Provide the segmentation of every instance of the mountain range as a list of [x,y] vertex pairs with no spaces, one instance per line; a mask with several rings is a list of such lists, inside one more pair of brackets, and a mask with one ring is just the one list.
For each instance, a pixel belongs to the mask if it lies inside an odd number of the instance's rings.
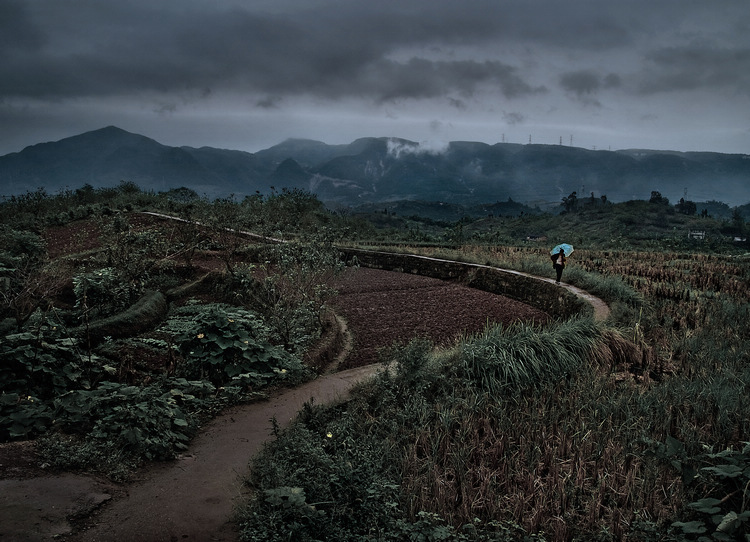
[[735,207],[750,202],[750,155],[646,150],[591,150],[561,145],[455,142],[436,148],[399,138],[363,138],[341,146],[303,139],[290,139],[272,147],[253,153],[204,147],[198,148],[165,146],[152,139],[111,126],[57,141],[30,146],[19,152],[0,156],[0,195],[11,196],[43,188],[49,193],[90,185],[96,188],[116,185],[122,181],[134,182],[144,190],[164,191],[184,186],[210,198],[268,193],[285,188],[310,191],[326,203],[347,206],[405,201],[437,201],[466,205],[511,201],[542,207],[557,203],[575,191],[579,197],[605,198],[613,202],[649,198],[653,190],[676,203],[681,198],[697,201],[720,201]]

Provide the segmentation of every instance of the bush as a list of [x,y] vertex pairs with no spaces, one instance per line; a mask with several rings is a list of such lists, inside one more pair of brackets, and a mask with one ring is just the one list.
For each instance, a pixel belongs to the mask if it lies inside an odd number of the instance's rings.
[[[133,456],[150,460],[173,458],[177,452],[185,450],[197,427],[196,421],[181,405],[189,397],[177,387],[171,389],[157,385],[135,386],[105,381],[98,388],[91,390],[75,390],[62,395],[54,401],[55,411],[59,427],[64,431],[85,435],[87,440],[98,442],[105,446],[114,445]],[[212,392],[214,388],[202,383],[192,385],[206,394]],[[187,381],[179,380],[172,383],[188,385]]]
[[207,307],[186,307],[179,312],[166,327],[177,325],[177,321],[189,324],[175,338],[185,362],[179,370],[186,378],[208,380],[217,386],[233,383],[254,389],[263,387],[274,381],[300,379],[303,369],[301,361],[280,347],[272,345],[268,340],[269,330],[255,314],[243,309],[219,305],[214,305]]
[[131,289],[124,284],[121,276],[112,268],[103,268],[93,272],[80,274],[73,277],[73,286],[76,299],[75,307],[80,313],[82,319],[87,320],[109,316],[125,309],[130,303]]
[[355,426],[363,425],[363,420],[355,415],[350,416],[336,409],[329,410],[307,404],[299,420],[288,430],[276,434],[278,439],[268,444],[255,460],[250,482],[255,489],[253,502],[240,513],[242,539],[247,541],[326,540],[366,540],[368,534],[388,532],[395,518],[398,505],[398,485],[394,483],[397,468],[391,442],[377,435],[356,431]]
[[269,246],[263,253],[263,262],[235,273],[232,289],[238,301],[251,307],[263,316],[270,327],[275,341],[284,345],[287,350],[301,356],[310,344],[319,337],[323,326],[322,317],[327,301],[336,294],[329,282],[345,267],[329,232],[316,234],[308,243],[293,242]]
[[80,355],[73,342],[67,339],[58,338],[53,335],[38,335],[26,332],[6,336],[0,348],[0,390],[6,393],[19,393],[23,395],[32,395],[47,399],[74,388],[91,386],[93,381],[101,375],[102,370],[92,365],[88,359]]

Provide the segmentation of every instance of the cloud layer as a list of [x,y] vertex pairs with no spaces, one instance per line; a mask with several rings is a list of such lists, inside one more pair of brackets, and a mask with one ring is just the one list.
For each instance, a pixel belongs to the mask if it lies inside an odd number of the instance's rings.
[[[427,139],[432,135],[497,142],[503,132],[549,140],[575,133],[588,145],[647,146],[750,152],[750,13],[744,0],[631,0],[617,3],[583,0],[465,0],[383,0],[368,3],[339,0],[258,0],[251,3],[225,0],[94,2],[87,0],[0,0],[0,122],[4,126],[0,154],[60,133],[113,124],[176,144],[206,137],[202,144],[228,143],[235,148],[269,145],[286,136],[316,137],[326,141],[345,141],[349,136],[382,135]],[[684,121],[687,111],[695,121]]]

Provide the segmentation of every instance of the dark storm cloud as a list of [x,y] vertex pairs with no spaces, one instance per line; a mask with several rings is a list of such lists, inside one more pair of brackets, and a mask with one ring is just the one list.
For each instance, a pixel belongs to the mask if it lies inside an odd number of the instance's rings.
[[13,48],[25,51],[33,51],[38,49],[42,44],[43,40],[41,35],[36,29],[29,19],[25,11],[21,2],[11,1],[0,2],[0,56],[0,60],[4,57],[7,51]]
[[467,104],[462,100],[454,98],[448,98],[448,103],[453,107],[456,109],[461,110],[466,110],[467,108]]
[[512,112],[508,113],[503,113],[503,117],[506,123],[510,125],[515,125],[524,122],[525,118],[523,114],[516,112]]
[[440,96],[449,91],[456,91],[469,97],[479,85],[488,84],[497,87],[505,97],[512,98],[525,94],[544,91],[541,89],[532,87],[517,75],[514,68],[497,62],[458,61],[448,62],[413,58],[405,63],[386,61],[379,62],[367,68],[368,73],[366,77],[357,79],[364,84],[360,92],[373,92],[379,100],[385,101],[406,98],[428,98]]
[[704,88],[721,88],[748,94],[750,90],[750,48],[722,48],[689,46],[664,48],[652,52],[647,58],[653,65],[648,78],[642,85],[641,90],[646,93],[693,90]]
[[604,84],[605,88],[618,88],[622,86],[622,79],[620,75],[613,73],[608,73],[604,78]]
[[[629,131],[626,145],[644,145],[642,118],[658,118],[660,129],[684,139],[685,107],[700,108],[714,135],[736,147],[742,144],[733,134],[746,133],[750,94],[750,15],[746,0],[629,0],[620,3],[597,0],[385,0],[177,0],[161,2],[150,0],[0,0],[0,127],[0,153],[46,138],[116,123],[136,132],[156,127],[177,142],[191,130],[200,144],[203,133],[220,133],[223,146],[229,144],[225,132],[263,140],[297,136],[304,125],[306,136],[322,138],[332,133],[361,136],[405,130],[414,138],[440,133],[441,137],[472,138],[482,129],[489,139],[502,132],[497,125],[525,127],[557,141],[560,131],[586,130],[593,140]],[[48,136],[36,135],[44,125],[56,128]],[[693,115],[693,125],[707,126]],[[656,140],[653,121],[648,132]]]
[[589,71],[577,71],[562,74],[560,81],[561,86],[567,91],[574,93],[579,96],[592,94],[596,92],[603,86],[599,75]]
[[560,77],[559,84],[567,93],[571,95],[581,104],[588,106],[601,107],[602,103],[595,96],[603,89],[609,89],[621,87],[621,79],[619,75],[611,73],[603,77],[592,71],[582,70],[580,71],[563,73]]
[[[554,2],[543,2],[544,18],[524,2],[508,2],[501,5],[491,1],[447,2],[377,2],[365,7],[359,3],[300,3],[295,9],[258,12],[215,4],[186,3],[181,11],[158,4],[130,2],[121,5],[74,2],[61,4],[86,8],[86,17],[77,19],[62,6],[40,0],[34,3],[8,2],[4,7],[11,32],[1,32],[4,62],[0,68],[0,95],[57,99],[66,97],[120,95],[136,91],[185,92],[206,88],[282,94],[311,94],[335,98],[346,95],[371,97],[377,101],[429,97],[456,92],[469,96],[480,85],[495,85],[508,99],[539,91],[540,84],[525,79],[514,65],[496,60],[435,60],[422,55],[396,60],[392,57],[401,47],[486,45],[491,56],[497,40],[526,39],[575,47],[610,47],[629,42],[629,35],[618,23],[601,17],[580,17],[584,10],[575,11]],[[50,5],[56,10],[56,19],[52,19]]]
[[[432,40],[451,44],[491,42],[500,38],[509,42],[525,40],[557,46],[583,49],[593,47],[606,49],[632,44],[633,36],[623,23],[627,10],[614,5],[603,10],[601,1],[579,0],[575,2],[562,2],[551,0],[508,0],[501,2],[494,0],[467,0],[463,2],[452,0],[436,0],[431,2],[397,2],[371,3],[381,11],[381,23],[401,29],[393,38],[407,42],[411,39],[422,42]],[[393,9],[382,16],[382,5],[393,5]]]

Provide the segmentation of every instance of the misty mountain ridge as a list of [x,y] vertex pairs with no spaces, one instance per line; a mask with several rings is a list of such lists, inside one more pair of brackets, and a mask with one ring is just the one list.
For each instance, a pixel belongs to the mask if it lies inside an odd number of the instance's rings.
[[164,191],[185,186],[209,198],[270,193],[272,189],[300,189],[312,192],[326,203],[346,206],[373,205],[399,201],[440,201],[463,205],[480,205],[511,200],[533,207],[555,205],[574,191],[581,197],[605,198],[613,202],[648,198],[654,190],[675,203],[682,197],[695,201],[720,201],[735,207],[750,202],[750,155],[646,150],[597,151],[559,145],[520,144],[455,141],[438,147],[397,138],[360,138],[348,144],[332,145],[307,139],[291,139],[256,153],[212,148],[171,147],[112,126],[49,143],[42,143],[0,157],[0,195],[17,195],[43,187],[49,194],[89,184],[96,188],[116,185],[123,180],[133,182],[145,190]]

